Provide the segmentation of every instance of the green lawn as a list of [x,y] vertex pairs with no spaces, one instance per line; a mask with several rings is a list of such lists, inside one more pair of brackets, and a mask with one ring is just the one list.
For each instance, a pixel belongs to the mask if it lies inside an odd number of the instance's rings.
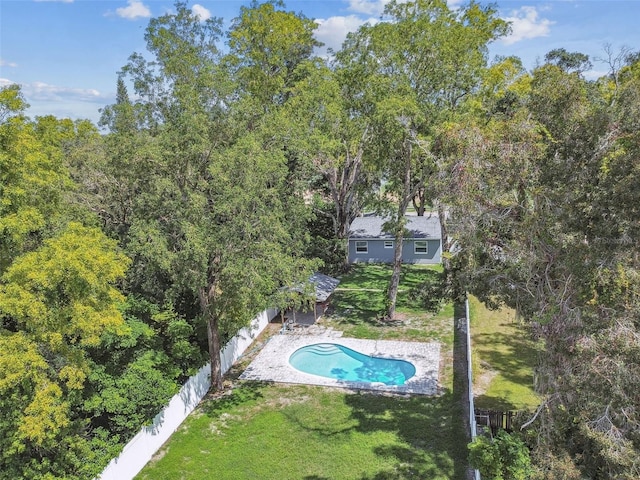
[[533,390],[533,369],[542,346],[530,340],[524,326],[516,322],[514,311],[506,308],[495,311],[487,310],[475,297],[470,298],[472,344],[474,360],[474,391],[476,391],[475,404],[477,408],[501,410],[533,410],[539,405],[539,399]]
[[453,307],[448,303],[433,311],[426,311],[420,300],[413,295],[415,289],[425,281],[437,282],[442,270],[441,266],[425,266],[403,265],[397,300],[397,320],[393,322],[384,322],[379,319],[384,311],[385,293],[392,271],[391,266],[385,265],[355,264],[347,275],[343,276],[337,290],[333,295],[332,306],[328,316],[322,322],[344,332],[347,337],[375,339],[399,339],[411,341],[438,341],[448,346],[453,344],[453,331],[451,327],[451,320],[453,316]]
[[433,398],[420,396],[402,397],[355,393],[317,387],[246,383],[219,399],[205,401],[136,478],[141,479],[209,479],[224,480],[255,479],[372,480],[417,478],[422,479],[464,479],[460,466],[464,464],[463,451],[457,440],[458,417],[448,394]]
[[[387,266],[358,266],[341,279],[340,290],[334,293],[332,314],[322,319],[321,324],[345,331],[345,336],[353,337],[442,342],[441,394],[435,397],[385,395],[309,386],[237,382],[237,375],[252,360],[248,354],[228,375],[228,388],[224,395],[205,399],[139,475],[137,479],[218,479],[338,480],[465,479],[466,452],[459,408],[451,399],[452,307],[446,306],[436,312],[426,312],[410,299],[409,291],[423,279],[437,274],[437,269],[409,267],[404,270],[400,290],[398,319],[388,325],[378,320],[378,306],[384,305],[384,291],[391,271]],[[258,343],[277,331],[277,325],[273,325],[258,339]]]

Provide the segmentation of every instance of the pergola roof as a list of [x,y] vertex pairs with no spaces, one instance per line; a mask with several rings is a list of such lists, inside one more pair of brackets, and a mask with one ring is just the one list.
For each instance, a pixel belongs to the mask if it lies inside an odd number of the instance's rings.
[[316,299],[317,302],[322,302],[326,301],[333,292],[337,286],[340,282],[340,280],[330,276],[317,272],[309,277],[308,283],[311,283],[315,285]]

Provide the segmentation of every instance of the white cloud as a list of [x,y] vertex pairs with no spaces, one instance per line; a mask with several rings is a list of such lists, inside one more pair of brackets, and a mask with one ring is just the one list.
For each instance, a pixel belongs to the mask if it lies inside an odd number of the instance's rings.
[[527,39],[548,36],[550,32],[550,28],[555,22],[543,18],[539,18],[539,14],[535,7],[523,6],[520,9],[513,11],[509,17],[503,19],[511,23],[512,33],[501,41],[508,45]]
[[97,124],[100,117],[99,109],[104,106],[115,102],[115,93],[111,92],[106,94],[94,89],[64,87],[47,84],[43,82],[19,83],[6,78],[0,78],[0,88],[16,84],[20,84],[21,92],[30,107],[25,111],[29,117],[52,115],[58,118],[88,119]]
[[193,4],[192,9],[193,13],[203,22],[207,20],[212,16],[210,11],[201,5],[199,4]]
[[596,80],[602,77],[609,75],[611,72],[608,70],[590,70],[583,73],[585,79],[588,80]]
[[360,26],[367,22],[372,23],[376,23],[376,18],[363,19],[355,15],[347,16],[336,16],[325,19],[316,19],[315,22],[319,24],[315,32],[316,39],[324,43],[325,49],[330,48],[335,51],[339,50],[348,33],[356,31]]
[[151,17],[151,10],[140,1],[136,0],[128,0],[128,7],[121,7],[116,9],[116,14],[122,18],[131,19],[135,19],[141,17],[146,18]]
[[[78,101],[102,103],[109,97],[94,89],[89,89],[57,86],[48,84],[43,82],[33,82],[31,83],[21,84],[21,89],[26,98],[38,101],[51,101],[74,100]],[[3,79],[6,83],[11,81]]]
[[18,66],[17,64],[13,62],[5,61],[5,60],[0,58],[0,66],[5,67],[10,67],[14,68]]
[[447,4],[450,9],[455,10],[459,7],[464,3],[465,3],[465,0],[447,0]]
[[370,15],[380,15],[383,11],[386,4],[389,3],[389,0],[349,0],[349,5],[348,10],[359,13]]

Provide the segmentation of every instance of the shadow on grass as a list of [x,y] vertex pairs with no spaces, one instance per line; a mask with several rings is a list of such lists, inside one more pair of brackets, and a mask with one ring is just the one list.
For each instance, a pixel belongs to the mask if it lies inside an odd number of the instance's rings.
[[401,291],[398,296],[397,301],[397,308],[400,310],[423,311],[425,310],[435,314],[440,308],[443,302],[444,283],[445,278],[442,272],[432,269],[420,268],[403,271],[401,278],[400,285]]
[[[353,266],[353,271],[342,279],[339,288],[333,295],[331,311],[343,319],[342,323],[380,325],[380,318],[385,310],[386,291],[392,272],[391,265],[369,265],[357,264]],[[427,268],[423,266],[403,265],[396,305],[398,310],[407,313],[423,313],[428,310],[433,313],[441,307],[442,279],[442,273],[435,269]]]
[[489,334],[479,334],[474,336],[474,346],[480,353],[481,358],[490,365],[492,369],[498,371],[504,379],[524,388],[532,388],[533,380],[531,368],[536,364],[539,351],[536,345],[523,334],[509,334],[497,332]]
[[220,392],[210,393],[207,397],[201,410],[208,416],[215,417],[240,405],[250,402],[255,402],[263,397],[262,390],[271,384],[267,382],[251,381],[247,381],[241,385],[232,389]]
[[415,396],[409,397],[384,396],[359,392],[345,397],[345,402],[351,407],[352,417],[357,420],[356,429],[365,433],[379,431],[394,432],[405,445],[378,446],[374,451],[378,455],[395,459],[398,463],[392,470],[378,472],[372,476],[364,476],[360,480],[406,479],[411,478],[431,478],[464,479],[456,465],[466,464],[466,442],[460,442],[461,435],[458,409],[454,403],[451,393],[436,397]]
[[485,410],[508,411],[517,411],[520,407],[510,402],[502,396],[496,396],[483,394],[474,397],[474,403],[476,408]]

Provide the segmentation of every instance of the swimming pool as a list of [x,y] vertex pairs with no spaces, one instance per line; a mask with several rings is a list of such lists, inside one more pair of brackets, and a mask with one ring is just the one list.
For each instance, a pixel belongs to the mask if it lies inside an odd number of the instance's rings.
[[342,345],[331,343],[317,343],[297,349],[289,358],[290,365],[302,372],[342,381],[377,383],[382,383],[386,385],[404,385],[406,381],[415,375],[416,369],[414,365],[407,361],[388,358],[375,357],[363,354]]

